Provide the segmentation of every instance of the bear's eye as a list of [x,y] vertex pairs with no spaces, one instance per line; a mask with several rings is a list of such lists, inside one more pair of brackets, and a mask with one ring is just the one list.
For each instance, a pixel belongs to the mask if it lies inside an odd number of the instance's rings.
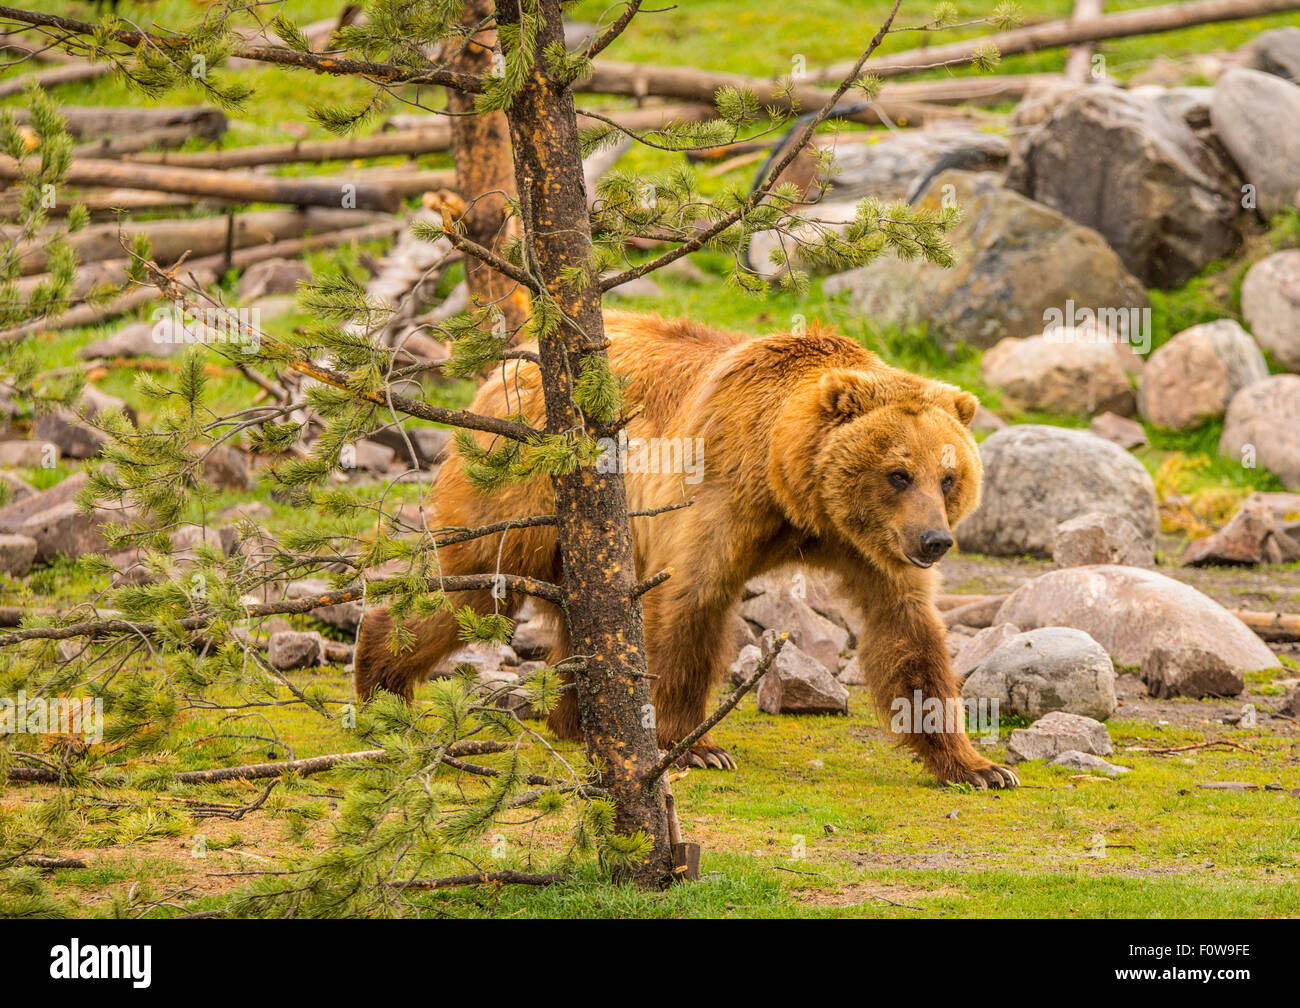
[[950,472],[949,474],[945,474],[941,481],[941,490],[944,494],[948,494],[952,489],[955,483],[955,478]]
[[911,484],[912,480],[910,476],[907,472],[901,470],[897,470],[890,473],[888,477],[894,488],[901,491],[907,489]]

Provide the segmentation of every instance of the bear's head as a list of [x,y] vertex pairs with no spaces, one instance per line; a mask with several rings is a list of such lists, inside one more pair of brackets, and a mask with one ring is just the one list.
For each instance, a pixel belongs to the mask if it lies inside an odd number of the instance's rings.
[[929,568],[953,546],[953,530],[978,504],[982,471],[977,447],[969,429],[979,402],[973,395],[951,385],[884,367],[871,370],[834,369],[820,376],[815,397],[822,419],[815,466],[821,523],[829,522],[837,533],[882,569]]

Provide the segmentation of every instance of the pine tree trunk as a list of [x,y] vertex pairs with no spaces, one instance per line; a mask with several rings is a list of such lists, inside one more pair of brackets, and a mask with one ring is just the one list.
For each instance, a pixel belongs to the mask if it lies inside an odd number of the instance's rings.
[[[512,161],[509,125],[504,113],[497,111],[475,116],[475,95],[448,90],[448,108],[453,114],[449,119],[458,191],[470,207],[464,219],[466,237],[499,255],[518,231],[518,220],[506,220],[507,200],[515,197],[517,191]],[[496,304],[504,315],[507,332],[516,333],[528,318],[529,300],[525,288],[472,258],[466,260],[466,281],[472,303]],[[452,63],[453,69],[467,74],[486,75],[492,72],[496,33],[492,28],[477,32]],[[469,0],[461,23],[469,28],[482,23],[492,14],[494,0]]]
[[[598,473],[593,466],[581,466],[571,475],[554,477],[565,608],[575,655],[588,656],[588,666],[575,677],[586,749],[603,763],[602,786],[608,789],[617,810],[617,830],[624,835],[642,831],[654,841],[653,851],[630,875],[640,885],[660,885],[671,877],[671,854],[661,787],[643,788],[642,776],[656,764],[658,751],[646,670],[643,629],[623,475]],[[539,347],[549,433],[569,431],[586,422],[572,401],[570,375],[579,374],[584,357],[606,354],[600,296],[594,282],[577,291],[558,282],[563,270],[589,261],[591,238],[573,94],[552,76],[543,55],[549,45],[564,41],[560,0],[540,0],[538,7],[545,22],[536,41],[536,61],[507,113],[513,142],[515,173],[524,216],[527,264],[546,284],[565,320],[557,332],[542,339]],[[520,23],[518,0],[497,2],[499,26]]]

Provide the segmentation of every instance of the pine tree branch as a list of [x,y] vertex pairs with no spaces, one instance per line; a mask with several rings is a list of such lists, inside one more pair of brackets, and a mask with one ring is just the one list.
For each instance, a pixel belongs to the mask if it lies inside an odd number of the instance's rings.
[[753,689],[768,671],[788,639],[788,634],[782,634],[773,639],[770,651],[764,655],[754,673],[722,702],[714,713],[675,745],[643,778],[644,787],[650,788],[701,738],[732,711],[748,692]]
[[[309,758],[182,772],[175,775],[175,782],[183,784],[219,783],[234,780],[251,780],[278,777],[288,774],[308,775],[328,771],[344,761],[377,761],[387,757],[389,753],[381,749],[323,755]],[[460,762],[459,757],[485,755],[503,752],[508,747],[502,742],[467,739],[452,743],[447,749],[442,760],[454,766]],[[8,781],[15,782],[57,783],[66,776],[58,770],[43,768],[11,768],[8,772]]]
[[[233,58],[306,69],[338,76],[361,76],[386,84],[420,84],[441,86],[469,93],[482,93],[482,79],[473,75],[438,69],[415,70],[390,64],[344,58],[333,55],[299,51],[279,46],[245,44],[234,46],[228,55]],[[76,36],[95,36],[103,26],[66,17],[4,6],[0,6],[0,18],[35,27],[49,29]],[[183,48],[191,44],[191,38],[181,34],[162,35],[127,29],[107,28],[108,38],[133,49],[145,43],[162,50]]]
[[623,11],[616,20],[597,37],[592,42],[588,47],[585,54],[588,59],[592,59],[614,42],[621,35],[636,16],[644,0],[627,0]]
[[725,215],[690,240],[654,259],[640,265],[602,279],[598,286],[602,293],[655,271],[702,248],[710,241],[741,220],[745,214],[758,206],[769,194],[782,174],[812,139],[817,129],[829,117],[845,94],[857,81],[867,60],[879,47],[888,33],[901,4],[901,0],[894,0],[891,11],[853,67],[815,115],[811,117],[799,138],[769,172],[765,182],[753,190],[742,206]]
[[[396,393],[386,388],[371,391],[357,390],[347,375],[311,359],[301,352],[261,333],[262,345],[272,346],[282,353],[291,369],[328,385],[351,393],[361,400],[414,417],[461,428],[481,431],[525,443],[540,439],[541,432],[520,422],[437,406]],[[179,280],[176,275],[181,265],[166,269],[147,259],[139,259],[146,271],[150,281],[166,299],[183,307],[192,288]]]

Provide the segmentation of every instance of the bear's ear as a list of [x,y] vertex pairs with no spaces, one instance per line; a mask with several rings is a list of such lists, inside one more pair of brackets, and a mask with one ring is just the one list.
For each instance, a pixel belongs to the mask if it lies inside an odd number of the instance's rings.
[[969,428],[979,406],[979,400],[972,394],[966,391],[958,389],[953,394],[953,411],[961,423]]
[[819,396],[823,408],[833,423],[842,423],[867,413],[884,404],[886,397],[886,385],[870,373],[846,369],[833,369],[824,374],[819,383]]

